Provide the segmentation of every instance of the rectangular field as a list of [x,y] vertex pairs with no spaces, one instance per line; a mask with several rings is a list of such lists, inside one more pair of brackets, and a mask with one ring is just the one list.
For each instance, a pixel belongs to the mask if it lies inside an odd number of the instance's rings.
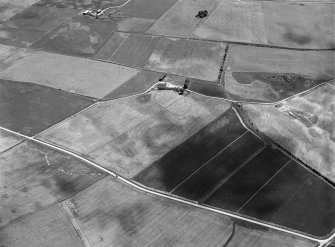
[[218,6],[193,33],[191,37],[210,40],[225,41],[241,42],[259,44],[266,44],[267,40],[265,28],[263,12],[261,3],[257,2],[248,3],[241,1],[224,0],[220,2]]
[[264,18],[269,45],[297,48],[314,49],[334,49],[335,45],[335,39],[334,26],[335,22],[334,1],[328,1],[328,5],[319,1],[314,1],[313,3],[295,4],[276,1],[278,2],[263,2]]
[[198,11],[205,9],[210,13],[217,4],[217,0],[182,0],[184,1],[179,1],[170,8],[161,18],[157,20],[154,24],[147,32],[152,34],[168,36],[177,37],[182,37],[186,38],[196,27],[198,23],[200,23],[201,19],[195,17]]
[[224,70],[239,72],[237,71],[246,72],[260,72],[283,73],[290,73],[311,76],[314,78],[324,78],[333,79],[335,73],[334,69],[335,65],[335,51],[298,51],[281,49],[238,45],[231,45],[230,44]]
[[94,21],[86,16],[75,14],[75,16],[63,22],[48,32],[40,39],[32,45],[33,48],[40,49],[62,54],[92,58],[102,47],[117,28],[116,22],[110,18],[102,19],[98,21]]
[[335,225],[334,221],[335,213],[335,189],[329,184],[294,161],[290,161],[288,165],[280,172],[267,184],[244,206],[238,211],[240,213],[263,220],[268,221],[317,236],[323,238],[330,234],[334,229]]
[[248,131],[228,145],[227,147],[220,151],[220,153],[208,162],[203,165],[186,179],[173,189],[172,193],[188,199],[198,201],[204,197],[223,181],[240,169],[243,162],[256,152],[263,144],[263,142],[250,132]]
[[278,150],[271,147],[267,147],[228,180],[207,199],[204,203],[214,207],[223,208],[232,211],[237,211],[265,184],[281,169],[285,166],[290,159]]
[[133,34],[129,34],[128,38],[123,42],[117,50],[112,56],[109,60],[123,65],[134,67],[138,67],[143,68],[150,56],[156,44],[160,38],[147,35]]
[[174,74],[187,77],[208,81],[217,81],[226,45],[222,43],[209,42],[205,41],[188,40],[172,38],[160,38],[153,50],[144,68],[151,70]]
[[4,127],[17,132],[27,135],[32,136],[44,130],[54,124],[68,117],[92,104],[93,100],[89,98],[43,86],[35,84],[20,82],[0,80],[0,104],[1,102],[0,109],[0,126]]
[[22,81],[36,83],[88,96],[98,98],[102,98],[109,93],[138,74],[139,70],[119,65],[86,59],[49,53],[37,51],[25,54],[15,59],[15,61],[8,60],[1,62],[8,68],[0,72],[0,78],[17,81]]
[[104,45],[94,57],[95,59],[107,61],[111,61],[111,59],[112,55],[116,52],[121,45],[129,36],[129,33],[115,32],[108,40]]
[[122,14],[126,16],[133,17],[143,18],[156,19],[160,18],[161,16],[177,2],[177,0],[144,0],[146,1],[140,0],[133,0],[122,9]]

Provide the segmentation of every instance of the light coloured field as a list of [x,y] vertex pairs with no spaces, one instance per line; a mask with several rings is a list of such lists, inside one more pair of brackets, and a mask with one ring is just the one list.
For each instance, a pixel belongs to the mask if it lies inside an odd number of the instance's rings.
[[[161,17],[165,12],[175,4],[177,0],[144,0],[146,1],[140,0],[133,0],[123,8],[122,9],[121,13],[127,16],[142,18],[157,19]],[[109,4],[111,3],[108,0]]]
[[0,192],[0,226],[5,225],[11,221],[30,213],[40,210],[41,208],[67,198],[103,177],[104,173],[86,165],[66,155],[54,151],[30,142],[24,142],[0,155],[0,179],[1,183]]
[[[270,247],[307,247],[315,244],[263,228],[258,228],[251,224],[246,224],[224,216],[162,198],[158,198],[142,192],[134,190],[111,177],[107,177],[61,204],[68,209],[79,234],[85,236],[90,246],[174,246],[222,246],[230,241],[229,246]],[[228,239],[232,235],[231,240]]]
[[327,49],[335,48],[335,35],[334,31],[335,21],[335,11],[334,4],[328,4],[316,3],[320,1],[314,1],[313,3],[295,4],[289,3],[267,2],[263,2],[264,19],[267,32],[268,44],[278,46],[300,48],[329,48]]
[[330,77],[317,77],[288,73],[279,73],[257,72],[236,72],[226,71],[221,81],[221,83],[224,87],[226,93],[228,93],[231,99],[244,101],[263,102],[275,102],[295,95],[310,89],[324,82],[329,80]]
[[186,37],[194,30],[201,19],[195,17],[199,10],[203,10],[206,9],[210,13],[217,4],[218,0],[182,0],[184,1],[179,1],[174,5],[158,20],[154,24],[147,32],[149,33],[162,35],[166,36],[181,37]]
[[232,71],[259,72],[290,73],[312,76],[316,78],[326,78],[333,79],[335,74],[335,51],[297,51],[280,49],[248,46],[234,45],[230,45],[225,65],[225,70]]
[[39,135],[38,138],[62,146],[89,157],[108,169],[115,171],[124,176],[131,177],[181,143],[230,108],[230,104],[223,100],[204,97],[194,94],[182,96],[170,91],[161,91],[139,96],[126,98],[103,103],[88,109],[64,122]]
[[145,67],[147,69],[163,72],[176,74],[178,75],[200,79],[210,81],[216,81],[218,77],[219,71],[224,53],[225,48],[225,44],[220,43],[196,41],[194,40],[184,40],[172,38],[162,38],[156,45]]
[[3,60],[7,58],[15,53],[21,49],[13,46],[4,45],[0,44],[0,60]]
[[7,67],[3,66],[5,65],[5,60],[9,58],[18,52],[24,50],[21,48],[0,44],[0,71]]
[[333,4],[325,4],[319,1],[311,3],[295,4],[283,1],[282,3],[275,1],[264,1],[260,2],[254,1],[237,1],[223,0],[209,17],[195,31],[192,36],[197,38],[224,41],[242,42],[260,44],[265,44],[282,47],[316,49],[330,49],[335,47],[334,37],[335,11]]
[[275,91],[273,89],[270,85],[264,82],[258,80],[253,82],[249,84],[243,84],[236,81],[233,77],[231,72],[226,72],[224,75],[224,88],[227,92],[237,96],[241,97],[241,100],[246,99],[250,99],[262,101],[268,101],[277,100],[280,98],[279,94]]
[[[118,65],[91,60],[61,55],[42,52],[33,52],[16,59],[13,61],[8,61],[9,67],[1,72],[0,73],[0,78],[21,81],[32,82],[85,95],[98,98],[102,98],[116,88],[137,75],[139,70]],[[6,61],[2,61],[4,64]]]
[[85,247],[72,225],[71,222],[64,211],[62,207],[57,204],[46,209],[27,216],[0,229],[0,240],[2,246],[11,247],[28,247],[26,246],[35,247],[41,246],[54,247],[64,246],[79,247]]
[[[0,43],[0,75],[2,71],[10,67],[18,61],[30,55],[35,52],[25,48],[20,48],[13,46],[1,45]],[[1,79],[1,75],[0,77]]]
[[129,36],[122,44],[113,55],[110,60],[123,65],[130,66],[134,66],[138,67],[143,68],[148,59],[151,54],[156,42],[157,42],[158,38],[149,35],[131,34]]
[[329,84],[325,85],[303,96],[293,98],[275,106],[271,105],[245,105],[243,106],[248,116],[258,129],[259,129],[290,152],[329,179],[335,182],[335,116],[334,112],[335,98],[335,87]]
[[2,130],[0,130],[0,153],[1,153],[6,150],[16,145],[24,140],[23,138],[12,134],[6,131]]
[[105,44],[99,51],[95,56],[95,57],[93,58],[107,61],[111,61],[110,59],[120,46],[129,36],[129,33],[115,32],[108,40]]
[[117,23],[117,29],[118,31],[122,31],[136,33],[141,33],[146,31],[155,21],[155,19],[140,18],[134,17],[132,18],[127,18]]
[[218,6],[202,24],[195,31],[192,35],[192,37],[204,39],[223,41],[230,41],[252,43],[263,44],[267,43],[262,5],[260,2],[251,2],[247,3],[242,1],[237,1],[225,0],[220,2]]

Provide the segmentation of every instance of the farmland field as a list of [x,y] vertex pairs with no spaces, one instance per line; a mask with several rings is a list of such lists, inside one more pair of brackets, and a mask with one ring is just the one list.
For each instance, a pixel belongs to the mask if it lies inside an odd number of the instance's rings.
[[[328,235],[334,227],[334,223],[331,219],[335,216],[334,193],[334,188],[317,177],[303,167],[292,161],[272,180],[260,190],[258,194],[239,210],[239,212],[250,216],[273,222],[277,224],[284,225],[301,231],[308,232],[313,235],[322,236]],[[330,198],[324,201],[324,197]],[[316,225],[315,222],[321,222]]]
[[162,198],[157,198],[135,190],[131,190],[127,185],[117,182],[114,178],[107,177],[61,204],[71,212],[71,217],[76,223],[80,235],[85,235],[88,243],[92,246],[147,246],[152,245],[165,246],[171,244],[182,246],[214,246],[221,245],[227,242],[232,231],[236,233],[230,243],[237,246],[243,246],[247,244],[252,247],[260,247],[271,246],[275,247],[294,246],[313,246],[313,242],[302,241],[294,237],[283,235],[265,228],[254,228],[252,224],[247,224],[237,221],[225,216],[213,213],[203,214],[203,210]]
[[48,127],[66,118],[83,109],[93,103],[92,99],[78,95],[35,84],[26,83],[4,80],[0,80],[0,103],[1,101],[0,110],[0,126],[31,136],[36,134]]
[[224,149],[214,158],[207,162],[185,180],[173,189],[172,193],[182,197],[185,197],[189,199],[198,201],[204,198],[218,185],[227,179],[235,172],[243,166],[245,161],[252,155],[262,147],[262,142],[250,132],[245,132],[245,133]]
[[0,247],[105,247],[187,246],[232,247],[310,247],[334,245],[335,233],[335,44],[334,40],[335,2],[331,0],[305,1],[289,0],[61,0],[0,0]]
[[44,207],[66,198],[72,195],[103,177],[104,173],[76,160],[70,156],[63,154],[28,141],[26,141],[1,154],[0,155],[0,168],[1,190],[0,218],[1,218],[0,226],[3,226],[12,221],[20,217],[39,210]]
[[201,42],[193,40],[187,40],[171,38],[161,38],[157,43],[145,67],[146,69],[179,75],[199,79],[210,81],[217,81],[222,58],[225,49],[225,45],[221,43],[207,42]]
[[267,40],[263,18],[262,3],[252,2],[248,3],[236,1],[230,1],[224,0],[219,3],[217,7],[207,20],[206,20],[193,32],[192,37],[212,40],[225,41],[230,41],[263,44],[267,43]]
[[[153,92],[147,94],[115,100],[96,105],[47,131],[37,137],[41,139],[62,146],[89,157],[108,169],[115,171],[124,176],[131,177],[133,176],[191,136],[229,109],[230,104],[219,99],[206,98],[195,94],[189,94],[185,97],[173,92]],[[220,123],[225,124],[225,117]]]

